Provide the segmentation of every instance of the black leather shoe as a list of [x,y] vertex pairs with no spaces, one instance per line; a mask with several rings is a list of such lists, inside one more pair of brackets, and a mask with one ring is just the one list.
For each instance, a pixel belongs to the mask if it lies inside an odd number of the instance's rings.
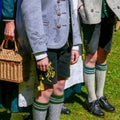
[[99,104],[101,108],[109,112],[114,112],[115,110],[115,108],[110,104],[105,96],[103,96],[99,98]]
[[62,114],[67,114],[68,116],[71,112],[70,109],[68,109],[64,104],[61,111]]
[[104,117],[104,114],[101,110],[99,105],[99,101],[98,100],[92,101],[94,102],[89,102],[87,99],[85,102],[85,106],[88,111],[93,114],[100,117]]

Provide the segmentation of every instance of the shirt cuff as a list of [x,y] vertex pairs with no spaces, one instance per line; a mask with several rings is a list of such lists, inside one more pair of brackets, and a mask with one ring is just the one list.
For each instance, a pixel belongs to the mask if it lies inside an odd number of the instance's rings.
[[79,46],[74,46],[73,45],[72,50],[77,50],[78,51],[79,50]]
[[47,57],[47,53],[42,53],[38,55],[35,55],[35,57],[36,61],[37,61],[46,57]]

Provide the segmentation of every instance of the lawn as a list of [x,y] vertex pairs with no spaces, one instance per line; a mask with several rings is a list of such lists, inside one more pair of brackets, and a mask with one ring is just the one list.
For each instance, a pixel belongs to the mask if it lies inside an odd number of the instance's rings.
[[[112,49],[110,55],[108,57],[108,67],[106,83],[105,88],[105,94],[111,103],[116,107],[116,111],[113,113],[111,113],[105,112],[105,117],[103,118],[101,118],[94,116],[86,111],[84,108],[84,102],[87,96],[87,94],[85,86],[82,87],[82,91],[80,95],[75,94],[77,95],[71,96],[71,97],[66,105],[67,106],[70,108],[72,113],[69,115],[61,115],[61,119],[59,120],[120,120],[120,79],[120,73],[119,75],[120,67],[120,30],[114,33],[114,39]],[[14,113],[13,113],[10,120],[22,120],[22,115],[26,113]],[[0,111],[0,116],[3,116],[3,114],[6,118],[5,120],[9,120],[10,119],[6,119],[10,116],[8,115],[7,117],[4,113],[2,109]]]
[[61,115],[61,120],[101,120],[120,120],[120,72],[119,74],[120,70],[120,30],[114,33],[114,39],[111,52],[109,56],[108,57],[108,62],[107,60],[108,65],[107,76],[105,88],[105,94],[111,103],[115,106],[116,110],[114,113],[109,113],[104,111],[105,113],[105,117],[103,118],[101,118],[94,116],[86,111],[84,108],[84,102],[87,96],[87,94],[85,86],[82,87],[82,91],[81,95],[77,95],[71,96],[71,98],[66,105],[71,109],[72,113],[69,115]]

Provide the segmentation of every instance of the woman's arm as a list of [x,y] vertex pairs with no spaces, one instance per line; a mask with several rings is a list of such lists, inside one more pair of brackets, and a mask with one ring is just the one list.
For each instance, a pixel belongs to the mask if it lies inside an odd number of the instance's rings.
[[2,0],[2,20],[5,21],[4,36],[5,39],[8,40],[12,40],[12,42],[15,38],[15,24],[14,20],[15,20],[16,6],[16,1],[18,0]]
[[2,0],[2,19],[5,20],[14,20],[15,18],[16,8],[16,4],[17,0]]

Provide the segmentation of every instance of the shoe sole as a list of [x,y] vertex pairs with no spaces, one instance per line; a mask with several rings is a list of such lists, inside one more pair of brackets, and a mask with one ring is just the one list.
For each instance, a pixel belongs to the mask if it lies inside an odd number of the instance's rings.
[[93,115],[98,117],[103,118],[106,116],[104,115],[105,116],[100,116],[95,114],[89,110],[87,106],[85,105],[84,107],[88,112],[89,113]]
[[105,116],[100,116],[95,114],[92,112],[88,110],[87,110],[89,113],[93,115],[98,117],[103,118],[106,116],[104,115]]

